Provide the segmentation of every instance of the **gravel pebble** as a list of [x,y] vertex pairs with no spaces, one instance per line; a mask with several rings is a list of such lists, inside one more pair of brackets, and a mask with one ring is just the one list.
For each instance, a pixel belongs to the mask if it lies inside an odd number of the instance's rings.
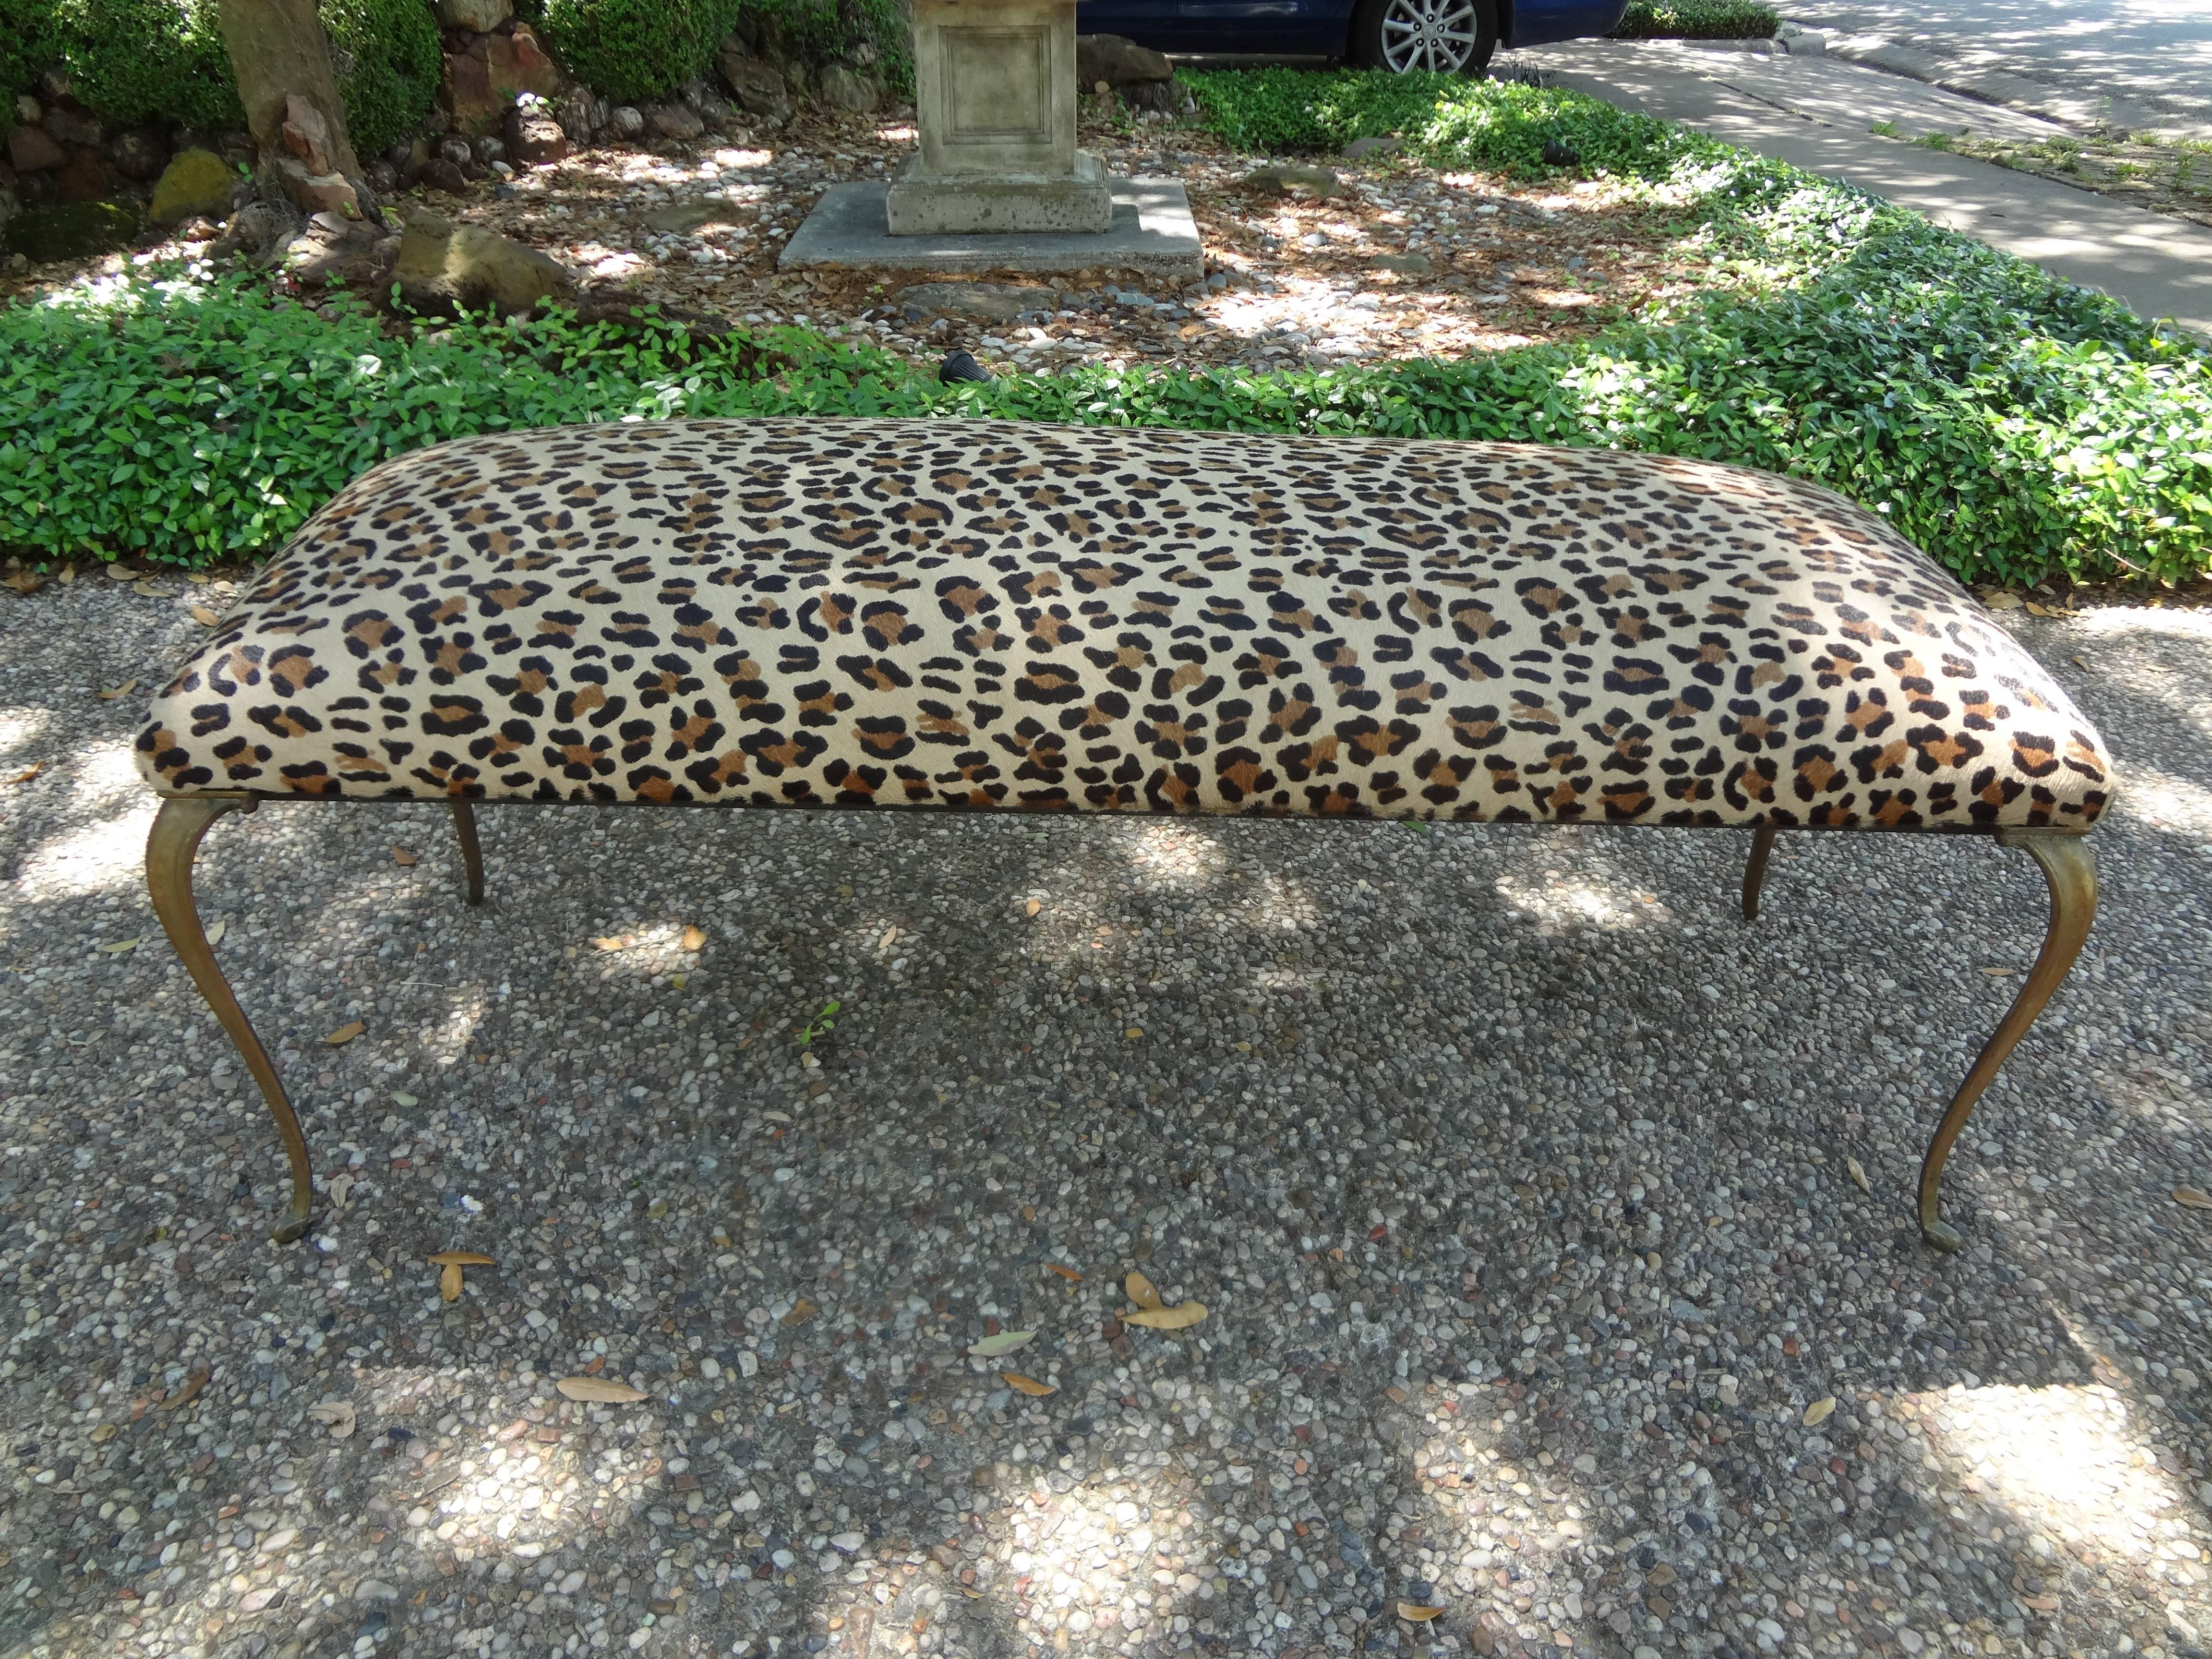
[[[223,960],[300,1100],[319,1177],[349,1183],[301,1245],[270,1246],[283,1166],[261,1104],[154,924],[138,878],[149,802],[130,762],[136,701],[95,695],[181,658],[224,587],[82,580],[0,603],[0,836],[12,892],[0,919],[0,1266],[17,1299],[1,1366],[0,1641],[23,1655],[1008,1654],[2192,1654],[2212,1627],[2203,1213],[2169,1194],[2212,1186],[2202,990],[2212,965],[2212,615],[2110,605],[2064,622],[2005,613],[2114,743],[2123,804],[2100,832],[2106,908],[2076,975],[1986,1099],[1950,1166],[1958,1258],[1918,1243],[1909,1196],[1924,1136],[2040,937],[2044,902],[2027,860],[1935,837],[1784,837],[1754,927],[1734,908],[1746,837],[1638,830],[813,814],[484,812],[489,902],[465,908],[448,822],[428,808],[269,807],[210,834],[198,878]],[[1210,1312],[1177,1333],[1124,1323],[1129,1271]],[[426,1255],[452,1248],[491,1255],[449,1304]],[[629,1405],[566,1400],[554,1383],[586,1372],[645,1393]],[[971,1358],[984,1335],[1032,1328],[1018,1356]],[[308,1413],[326,1400],[356,1408],[345,1439]]]

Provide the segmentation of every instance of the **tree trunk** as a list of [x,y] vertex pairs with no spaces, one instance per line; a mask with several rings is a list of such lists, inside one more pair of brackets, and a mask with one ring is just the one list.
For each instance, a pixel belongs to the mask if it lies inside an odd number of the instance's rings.
[[219,0],[222,31],[252,135],[259,149],[261,175],[306,212],[336,211],[349,218],[375,213],[374,199],[349,140],[328,45],[314,0]]

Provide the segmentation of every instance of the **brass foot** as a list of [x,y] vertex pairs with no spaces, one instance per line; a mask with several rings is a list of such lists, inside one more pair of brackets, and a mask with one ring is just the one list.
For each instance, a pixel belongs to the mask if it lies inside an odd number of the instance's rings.
[[2045,942],[2027,981],[1952,1100],[1929,1146],[1920,1176],[1918,1208],[1923,1237],[1937,1249],[1955,1253],[1961,1243],[1958,1232],[1939,1218],[1939,1187],[1946,1159],[1977,1101],[2069,973],[2093,925],[2098,891],[2094,854],[2080,834],[2022,827],[1999,832],[1999,844],[2028,850],[2045,872],[2051,898],[2051,915]]
[[1754,921],[1758,918],[1761,887],[1777,832],[1772,826],[1762,826],[1756,830],[1753,846],[1745,871],[1742,887],[1742,912],[1747,920]]
[[473,907],[482,904],[484,895],[484,879],[481,849],[471,804],[457,797],[450,802],[459,841],[466,873],[468,904]]
[[179,957],[260,1087],[276,1122],[290,1163],[292,1189],[289,1218],[270,1234],[279,1243],[291,1243],[304,1234],[309,1225],[313,1189],[308,1152],[298,1120],[273,1067],[221,970],[198,915],[191,875],[198,845],[209,827],[227,811],[253,811],[257,803],[252,796],[191,795],[167,799],[160,808],[149,836],[146,858],[147,881],[153,908]]

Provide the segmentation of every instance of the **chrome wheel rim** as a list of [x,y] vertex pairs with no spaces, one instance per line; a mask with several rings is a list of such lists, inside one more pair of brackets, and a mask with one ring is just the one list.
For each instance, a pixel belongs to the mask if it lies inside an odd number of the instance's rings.
[[1381,54],[1384,66],[1394,72],[1423,71],[1455,74],[1469,67],[1479,38],[1475,0],[1389,0],[1381,21]]

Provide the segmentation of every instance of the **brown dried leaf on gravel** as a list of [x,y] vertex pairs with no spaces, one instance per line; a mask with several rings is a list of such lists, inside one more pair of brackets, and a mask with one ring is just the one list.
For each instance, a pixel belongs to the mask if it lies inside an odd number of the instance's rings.
[[208,1383],[211,1374],[209,1368],[203,1366],[192,1371],[177,1390],[157,1402],[157,1408],[164,1412],[177,1409],[197,1397]]
[[1401,1599],[1395,1605],[1395,1612],[1400,1618],[1412,1622],[1424,1623],[1434,1620],[1445,1610],[1438,1606],[1419,1604]]
[[2185,1207],[2195,1209],[2212,1209],[2212,1196],[2193,1188],[2178,1187],[2172,1190],[2172,1195],[2174,1200]]
[[363,1034],[366,1029],[364,1021],[354,1020],[343,1024],[329,1033],[323,1040],[326,1046],[336,1047],[343,1046]]
[[100,691],[96,695],[100,700],[111,701],[120,699],[133,691],[138,684],[137,679],[133,678],[111,689]]
[[191,614],[194,621],[204,627],[211,628],[218,625],[222,619],[220,614],[210,607],[200,605],[191,606]]
[[1046,1383],[1017,1372],[1008,1370],[1000,1372],[1001,1379],[1015,1390],[1036,1399],[1048,1396],[1058,1392],[1056,1386]]
[[457,1301],[462,1294],[464,1287],[464,1273],[459,1263],[449,1262],[441,1268],[440,1278],[440,1290],[441,1299],[447,1303]]
[[1125,1278],[1125,1291],[1131,1302],[1141,1309],[1158,1310],[1166,1304],[1150,1280],[1143,1273],[1132,1271]]
[[357,1421],[356,1407],[345,1401],[328,1400],[307,1407],[307,1415],[313,1419],[326,1426],[332,1439],[343,1440],[350,1437],[355,1431]]
[[617,1404],[636,1403],[650,1398],[645,1393],[619,1382],[590,1376],[574,1376],[559,1380],[556,1384],[556,1390],[567,1399],[581,1402]]
[[969,1346],[968,1352],[971,1356],[988,1358],[1001,1357],[1017,1351],[1035,1339],[1036,1333],[1034,1329],[1017,1331],[1005,1331],[982,1338]]
[[395,845],[391,849],[394,863],[402,867],[414,866],[418,861],[417,856],[407,849]]
[[1802,1425],[1807,1427],[1814,1427],[1826,1421],[1834,1411],[1837,1402],[1833,1395],[1826,1395],[1814,1401],[1807,1407],[1801,1419]]
[[40,775],[51,763],[50,760],[41,759],[26,769],[9,777],[6,781],[11,785],[27,783]]
[[702,949],[707,940],[707,936],[703,930],[696,925],[690,925],[684,928],[679,940],[680,948],[686,951],[696,952]]
[[781,1322],[785,1328],[793,1328],[813,1317],[819,1310],[817,1304],[810,1298],[801,1297],[783,1317]]
[[1084,1276],[1080,1272],[1058,1263],[1047,1262],[1046,1266],[1048,1271],[1073,1283],[1083,1282]]
[[1870,1193],[1871,1189],[1867,1174],[1863,1165],[1856,1158],[1847,1156],[1845,1161],[1848,1173],[1854,1182],[1863,1192]]

